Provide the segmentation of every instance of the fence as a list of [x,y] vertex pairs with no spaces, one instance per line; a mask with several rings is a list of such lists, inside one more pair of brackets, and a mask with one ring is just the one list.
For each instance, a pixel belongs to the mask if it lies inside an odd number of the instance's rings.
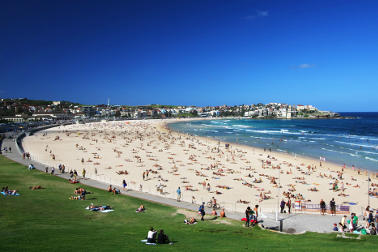
[[[292,210],[293,208],[295,212],[320,212],[321,209],[320,204],[315,204],[303,203],[299,201],[294,202],[296,203],[292,203]],[[349,214],[350,212],[350,206],[338,205],[336,205],[336,214]],[[331,211],[330,206],[326,206],[326,213],[330,213]]]

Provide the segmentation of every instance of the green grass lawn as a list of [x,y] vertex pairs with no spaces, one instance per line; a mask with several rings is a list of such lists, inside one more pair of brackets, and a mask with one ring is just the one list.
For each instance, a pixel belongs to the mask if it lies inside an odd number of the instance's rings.
[[[0,187],[8,185],[10,189],[17,189],[22,196],[0,196],[0,251],[17,251],[21,250],[34,251],[58,250],[67,251],[178,251],[236,251],[251,250],[266,251],[270,250],[315,251],[340,251],[344,250],[377,251],[378,237],[364,237],[360,240],[350,240],[336,238],[336,234],[326,234],[308,233],[301,235],[288,235],[269,232],[258,228],[250,229],[242,227],[242,222],[227,220],[232,224],[223,224],[218,221],[207,221],[194,225],[183,225],[184,216],[176,213],[176,208],[121,195],[113,195],[101,190],[84,186],[89,191],[93,193],[88,195],[85,201],[68,200],[76,185],[71,185],[65,180],[37,171],[29,171],[23,166],[0,156]],[[157,229],[164,229],[169,238],[174,241],[174,245],[147,246],[139,241],[145,238],[150,225]],[[83,209],[92,202],[96,204],[108,204],[115,208],[115,212],[107,213],[91,212]],[[146,213],[135,213],[135,209],[142,203],[147,207]],[[28,186],[40,185],[47,189],[31,191]]]

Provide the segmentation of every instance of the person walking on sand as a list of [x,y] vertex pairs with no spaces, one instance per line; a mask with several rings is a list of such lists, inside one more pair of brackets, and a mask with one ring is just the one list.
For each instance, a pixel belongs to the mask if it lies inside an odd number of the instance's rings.
[[126,180],[123,180],[122,184],[123,182],[123,188],[126,190],[127,185]]
[[280,203],[280,209],[281,209],[280,213],[283,213],[284,211],[285,204],[286,204],[284,200],[282,199]]
[[258,220],[258,213],[259,209],[258,211],[259,205],[255,205],[254,211],[255,215],[254,214],[255,218],[256,223]]
[[334,198],[332,198],[331,202],[330,200],[330,205],[331,215],[336,215],[336,204]]
[[176,192],[177,194],[177,201],[180,201],[181,197],[181,190],[179,186]]
[[291,203],[292,205],[290,197],[288,197],[288,200],[286,204],[288,208],[288,212],[290,215],[291,211]]
[[204,206],[205,202],[202,202],[202,204],[199,208],[199,212],[201,216],[201,221],[204,221],[205,211],[205,207]]
[[326,208],[326,204],[324,200],[322,198],[320,202],[321,214],[324,215],[325,215]]

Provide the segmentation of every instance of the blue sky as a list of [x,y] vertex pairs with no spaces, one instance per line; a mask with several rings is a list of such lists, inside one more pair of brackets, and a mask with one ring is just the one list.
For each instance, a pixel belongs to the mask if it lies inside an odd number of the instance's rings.
[[90,104],[106,103],[108,96],[113,104],[125,104],[134,105],[147,104],[222,105],[280,102],[292,104],[312,104],[324,110],[343,111],[378,111],[378,1],[371,0],[283,1],[243,1],[169,0],[101,1],[49,1],[2,1],[0,12],[0,97],[26,97],[34,99],[67,100]]

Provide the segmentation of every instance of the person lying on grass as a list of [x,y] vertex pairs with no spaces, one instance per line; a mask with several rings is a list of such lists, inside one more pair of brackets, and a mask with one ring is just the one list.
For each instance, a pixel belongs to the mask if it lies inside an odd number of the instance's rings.
[[143,204],[141,205],[140,206],[136,211],[137,212],[141,212],[145,211],[145,208]]
[[92,202],[90,206],[89,205],[89,210],[96,211],[100,211],[109,210],[113,209],[111,207],[106,205],[102,206],[95,206]]
[[196,219],[193,217],[192,216],[189,220],[185,219],[184,222],[186,224],[191,224],[189,225],[197,223]]
[[3,187],[1,192],[7,195],[16,195],[17,193],[17,191],[15,190],[10,190],[9,191],[8,186],[4,187]]
[[80,195],[78,196],[70,196],[69,200],[70,199],[71,200],[85,200],[85,196]]
[[34,190],[43,189],[43,187],[39,185],[35,185],[37,186],[30,186],[29,189]]

